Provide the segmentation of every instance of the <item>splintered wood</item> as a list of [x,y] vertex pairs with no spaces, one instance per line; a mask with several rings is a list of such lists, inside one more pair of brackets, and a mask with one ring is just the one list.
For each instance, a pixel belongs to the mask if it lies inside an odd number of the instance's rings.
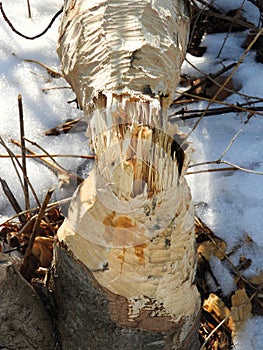
[[[144,321],[140,328],[150,331],[162,329],[168,333],[183,320],[191,325],[198,316],[200,303],[197,290],[194,283],[197,253],[194,238],[194,216],[189,189],[184,177],[190,158],[191,149],[187,143],[183,143],[184,135],[172,126],[165,132],[148,124],[158,116],[158,111],[140,102],[135,107],[133,103],[127,102],[124,109],[119,108],[113,114],[112,128],[106,130],[101,128],[103,117],[91,119],[90,127],[93,142],[92,143],[97,155],[96,166],[85,181],[80,186],[70,207],[67,219],[58,233],[59,240],[64,242],[77,259],[87,266],[101,286],[114,294],[125,298],[129,306],[126,311],[113,298],[109,300],[119,312],[116,320],[124,326],[133,327],[142,316]],[[172,153],[174,142],[183,152],[183,157],[178,157],[179,152]],[[135,123],[131,122],[136,110],[138,114]],[[129,313],[124,316],[118,316],[125,311]],[[153,111],[147,115],[145,110]],[[114,122],[117,117],[118,123]]]
[[[81,262],[98,285],[97,293],[103,292],[106,297],[111,320],[120,328],[136,331],[129,342],[121,337],[111,348],[131,349],[135,343],[140,349],[155,343],[153,333],[161,333],[161,347],[167,349],[198,349],[197,331],[199,322],[200,303],[199,294],[194,283],[197,257],[194,235],[194,213],[189,189],[184,176],[190,160],[191,149],[186,141],[184,134],[168,123],[167,112],[179,80],[181,65],[185,55],[188,40],[189,18],[185,1],[148,0],[132,1],[100,0],[96,2],[87,1],[66,2],[60,30],[58,49],[64,75],[75,91],[78,102],[86,117],[91,147],[96,154],[95,164],[87,179],[79,186],[69,209],[68,216],[58,233],[57,256],[63,256],[63,263],[56,262],[59,268],[67,260],[65,254],[73,254],[73,258]],[[74,328],[72,320],[68,319],[64,324]],[[87,281],[85,289],[89,291],[91,287]],[[112,331],[112,339],[118,333]],[[99,314],[101,326],[104,321]]]

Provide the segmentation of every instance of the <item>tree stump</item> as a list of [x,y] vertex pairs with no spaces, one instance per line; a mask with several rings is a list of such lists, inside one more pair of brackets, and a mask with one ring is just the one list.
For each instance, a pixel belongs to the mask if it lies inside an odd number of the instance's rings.
[[61,24],[58,50],[64,74],[76,93],[78,101],[86,116],[91,146],[96,154],[95,165],[89,176],[78,188],[71,203],[67,219],[59,230],[53,264],[53,279],[58,308],[58,317],[63,349],[178,349],[191,350],[198,349],[198,336],[200,305],[199,295],[194,283],[197,256],[194,235],[194,215],[190,192],[184,176],[190,160],[191,150],[183,133],[174,125],[168,123],[167,112],[179,79],[180,69],[186,50],[189,25],[185,1],[132,1],[101,0],[95,1],[67,1]]
[[1,300],[0,313],[0,348],[11,350],[31,350],[35,349],[42,350],[50,350],[54,348],[53,331],[53,325],[51,319],[38,295],[31,285],[22,277],[18,270],[14,261],[5,254],[0,253],[0,296]]

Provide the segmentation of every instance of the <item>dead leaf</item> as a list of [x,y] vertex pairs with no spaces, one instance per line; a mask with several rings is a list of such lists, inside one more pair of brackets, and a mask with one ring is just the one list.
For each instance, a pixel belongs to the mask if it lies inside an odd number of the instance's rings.
[[251,314],[252,306],[249,297],[248,297],[245,289],[244,288],[236,291],[233,295],[231,299],[232,303],[231,311],[232,315],[231,316],[233,324],[232,335],[233,336],[234,336],[241,330],[248,319],[252,317],[252,312]]
[[225,256],[224,254],[226,250],[226,243],[223,241],[218,241],[216,245],[213,242],[209,241],[205,241],[201,243],[200,243],[198,247],[198,253],[202,255],[206,260],[208,260],[212,257],[210,256],[216,256],[218,259],[223,260]]
[[40,236],[36,237],[33,245],[32,252],[34,255],[39,261],[41,267],[49,267],[51,263],[53,255],[53,241],[54,241],[53,237],[38,237]]

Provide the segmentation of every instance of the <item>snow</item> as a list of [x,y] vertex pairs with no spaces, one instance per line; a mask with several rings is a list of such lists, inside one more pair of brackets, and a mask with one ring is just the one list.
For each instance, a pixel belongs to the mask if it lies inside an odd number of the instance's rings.
[[[44,136],[44,132],[69,118],[83,117],[81,111],[77,110],[75,104],[66,102],[76,98],[70,88],[52,89],[56,87],[68,87],[67,82],[61,78],[52,78],[43,67],[31,62],[26,62],[21,59],[37,60],[59,72],[59,62],[56,52],[56,45],[59,20],[57,19],[49,31],[39,39],[27,41],[13,32],[1,18],[0,25],[0,115],[0,135],[14,153],[20,153],[19,149],[10,142],[10,138],[19,139],[19,118],[17,104],[17,95],[22,93],[26,137],[38,143],[50,153],[88,154],[87,142],[84,133],[63,134],[55,137]],[[238,264],[240,255],[251,259],[252,263],[245,273],[247,277],[257,274],[263,270],[262,248],[263,244],[262,220],[263,216],[263,176],[239,171],[203,173],[188,176],[197,213],[200,217],[216,234],[227,242],[228,251],[239,245],[231,257],[233,263]],[[193,157],[193,163],[216,160],[222,155],[232,138],[242,129],[223,159],[248,169],[263,172],[263,160],[262,156],[263,142],[262,136],[263,130],[262,115],[255,115],[246,123],[247,117],[245,113],[231,113],[203,118],[199,125],[192,135],[191,140],[196,151]],[[201,59],[188,54],[187,59],[199,70],[205,73],[213,73],[234,62],[238,61],[245,51],[241,46],[248,31],[229,34],[219,58],[217,57],[225,37],[225,33],[207,35],[203,40],[203,45],[207,47],[207,51]],[[4,0],[3,6],[9,18],[16,29],[27,35],[39,34],[47,25],[52,17],[62,7],[62,1],[48,0],[44,2],[36,1],[31,3],[32,19],[28,18],[25,0],[17,0],[15,7],[12,0]],[[250,51],[233,76],[235,86],[243,94],[262,98],[263,84],[263,65],[254,61],[255,51]],[[44,166],[31,159],[27,163],[29,177],[41,201],[48,188],[55,185],[57,189],[53,200],[67,197],[78,184],[73,184],[71,191],[59,189],[57,176]],[[263,317],[255,317],[248,321],[244,331],[235,338],[235,350],[260,349],[263,338],[261,330],[263,325]],[[10,160],[0,157],[0,177],[5,179],[23,208],[24,207],[22,190]],[[242,14],[252,23],[258,24],[259,12],[250,1],[218,0],[212,3],[228,10],[234,9],[243,4]],[[211,267],[215,272],[225,294],[231,294],[235,287],[232,276],[222,262],[213,257]],[[4,222],[9,217],[14,214],[1,188],[0,189],[0,222]],[[58,158],[60,164],[75,172],[84,162],[76,158]],[[252,98],[235,94],[227,98],[227,102],[235,104],[252,100]],[[183,73],[197,76],[202,74],[185,62],[183,66]],[[188,107],[191,109],[205,109],[208,102],[202,101]],[[191,171],[204,170],[208,166],[192,167]],[[187,126],[189,131],[193,127],[194,121],[189,121]],[[0,145],[0,154],[5,152]],[[251,237],[252,241],[246,240],[247,236]],[[38,152],[34,146],[28,146]]]

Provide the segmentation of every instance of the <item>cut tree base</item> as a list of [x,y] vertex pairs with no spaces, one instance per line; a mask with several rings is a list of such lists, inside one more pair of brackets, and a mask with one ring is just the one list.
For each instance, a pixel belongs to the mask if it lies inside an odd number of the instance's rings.
[[5,254],[0,253],[0,341],[0,349],[15,350],[50,350],[54,349],[53,332],[53,328],[52,321],[36,291],[33,288],[21,275],[18,270],[14,261]]
[[85,350],[117,350],[145,350],[149,349],[154,350],[168,349],[195,350],[199,349],[198,335],[199,325],[199,316],[192,328],[191,333],[183,343],[179,344],[177,340],[177,335],[181,333],[180,325],[176,325],[170,334],[163,332],[149,332],[138,329],[134,329],[131,322],[130,328],[123,327],[112,321],[110,313],[110,305],[113,300],[124,308],[127,308],[127,300],[123,297],[114,294],[99,285],[90,272],[81,262],[75,259],[64,244],[57,243],[54,253],[52,287],[57,298],[58,312],[58,323],[62,346],[63,350],[70,350],[74,349]]

